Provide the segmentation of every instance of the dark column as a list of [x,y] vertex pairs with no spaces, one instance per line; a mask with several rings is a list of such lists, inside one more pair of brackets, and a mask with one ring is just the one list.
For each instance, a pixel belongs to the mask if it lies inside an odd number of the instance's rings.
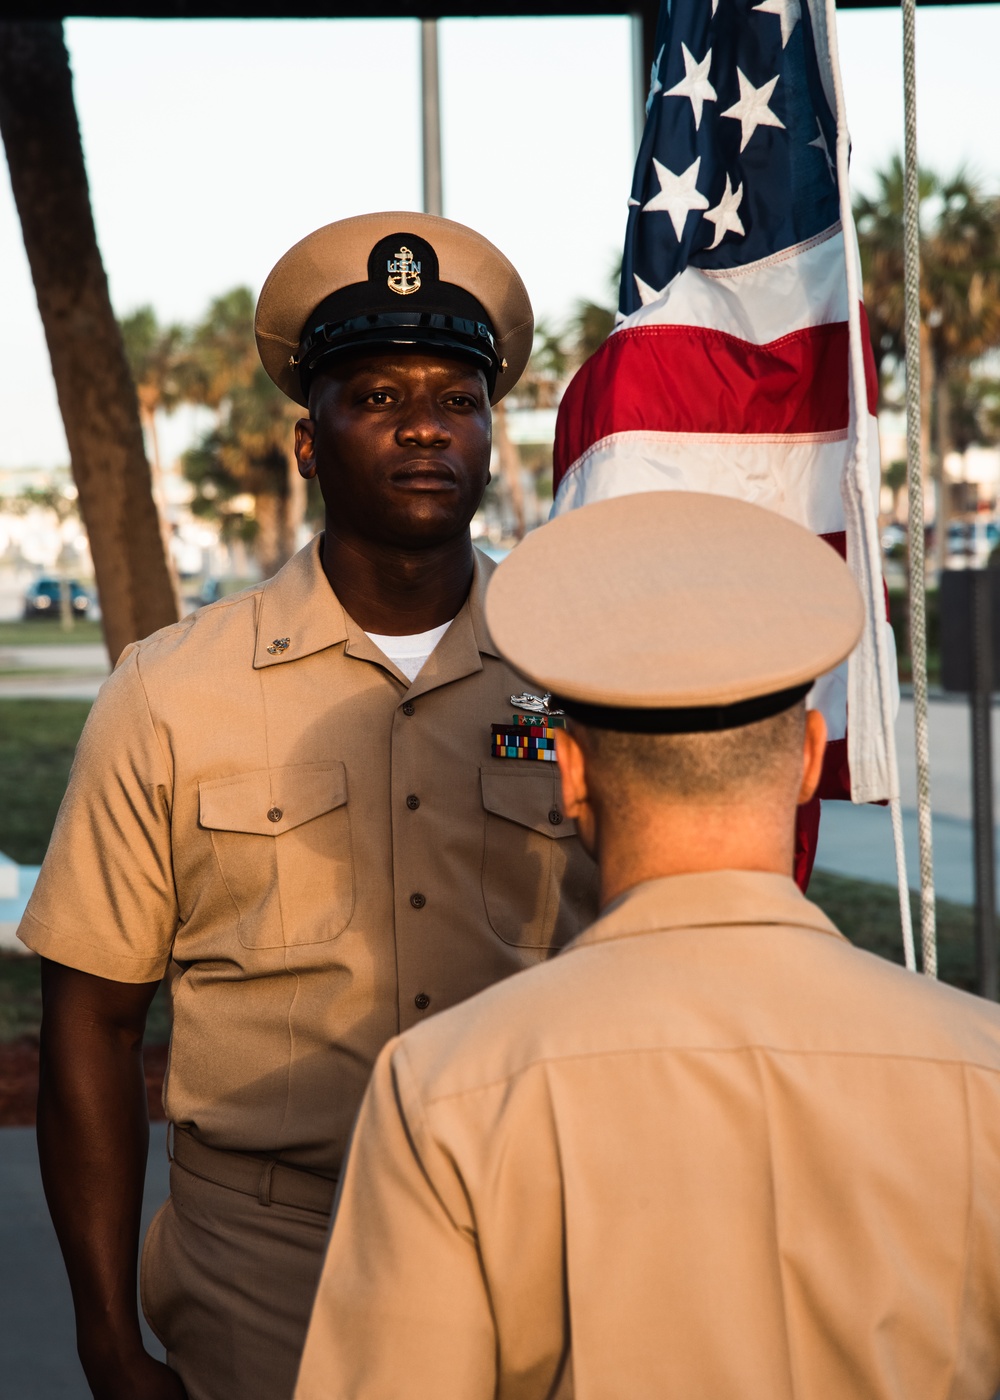
[[970,571],[972,622],[971,630],[972,680],[970,700],[972,754],[976,956],[978,989],[981,995],[993,1000],[998,1000],[998,958],[996,924],[995,855],[991,718],[993,678],[992,641],[992,569]]

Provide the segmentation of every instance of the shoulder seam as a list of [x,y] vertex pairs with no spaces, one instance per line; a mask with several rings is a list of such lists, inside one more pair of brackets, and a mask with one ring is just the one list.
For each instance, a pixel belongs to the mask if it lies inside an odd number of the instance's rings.
[[971,1068],[1000,1077],[1000,1065],[993,1066],[974,1060],[930,1055],[844,1050],[820,1050],[788,1049],[750,1042],[743,1045],[724,1047],[705,1045],[689,1045],[673,1046],[651,1045],[542,1054],[497,1077],[462,1088],[437,1093],[425,1092],[421,1099],[427,1108],[504,1086],[535,1069],[545,1070],[549,1065],[587,1060],[619,1058],[660,1053],[682,1055],[705,1055],[766,1054],[807,1058],[854,1059],[949,1065],[959,1068],[964,1073]]

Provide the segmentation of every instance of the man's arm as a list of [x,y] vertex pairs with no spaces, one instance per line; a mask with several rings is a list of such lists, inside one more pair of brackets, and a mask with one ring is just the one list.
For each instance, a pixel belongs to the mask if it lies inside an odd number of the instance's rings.
[[69,1276],[76,1315],[78,1352],[95,1400],[184,1400],[185,1391],[177,1375],[144,1351],[135,1301],[141,1205],[148,1145],[148,1122],[141,1049],[147,1011],[159,982],[120,983],[42,959],[43,1010],[37,1128],[40,1163],[45,1192]]

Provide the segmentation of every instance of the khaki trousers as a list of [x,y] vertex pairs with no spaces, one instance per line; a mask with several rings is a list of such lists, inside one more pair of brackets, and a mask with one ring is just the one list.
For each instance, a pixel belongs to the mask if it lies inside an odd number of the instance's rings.
[[181,1376],[190,1400],[291,1400],[308,1322],[329,1232],[329,1213],[263,1201],[197,1176],[173,1161],[170,1172],[171,1195],[150,1224],[143,1249],[140,1276],[142,1307],[149,1324],[166,1349],[168,1364]]

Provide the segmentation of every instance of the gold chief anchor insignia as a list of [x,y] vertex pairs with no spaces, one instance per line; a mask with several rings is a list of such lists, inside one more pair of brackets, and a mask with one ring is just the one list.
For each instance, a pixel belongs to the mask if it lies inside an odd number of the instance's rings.
[[387,261],[387,268],[390,274],[387,280],[388,286],[394,292],[403,296],[416,292],[421,287],[420,269],[422,264],[414,260],[411,250],[403,245],[392,260]]

